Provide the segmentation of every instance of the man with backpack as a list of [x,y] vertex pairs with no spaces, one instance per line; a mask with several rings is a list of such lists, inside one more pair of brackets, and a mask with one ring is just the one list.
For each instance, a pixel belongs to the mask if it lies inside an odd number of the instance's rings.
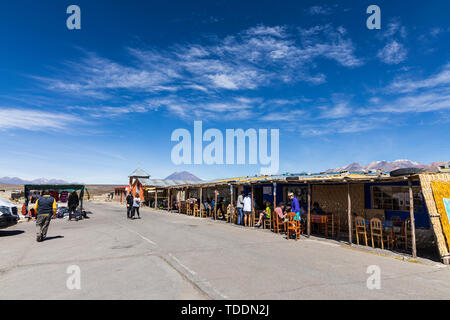
[[134,199],[130,192],[129,191],[127,198],[126,196],[127,213],[127,218],[130,219],[132,218],[133,212],[133,205]]
[[51,197],[49,191],[44,191],[43,196],[38,199],[35,204],[35,209],[37,216],[36,222],[37,232],[37,236],[36,238],[37,242],[41,242],[45,240],[50,223],[53,215],[56,214],[57,208],[57,204],[55,198]]

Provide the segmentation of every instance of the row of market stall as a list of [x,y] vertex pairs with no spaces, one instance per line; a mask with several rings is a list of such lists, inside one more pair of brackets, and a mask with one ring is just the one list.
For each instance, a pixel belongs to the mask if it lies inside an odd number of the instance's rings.
[[[317,229],[326,231],[326,236],[343,237],[352,244],[357,236],[359,243],[361,237],[355,225],[355,218],[369,222],[374,218],[378,218],[384,222],[397,221],[407,226],[410,237],[408,241],[412,256],[416,257],[418,248],[438,251],[441,259],[444,263],[450,263],[449,245],[450,241],[450,225],[449,221],[450,207],[446,207],[446,202],[450,197],[450,173],[422,173],[393,177],[385,173],[353,173],[289,174],[269,176],[242,177],[208,181],[179,181],[151,179],[145,171],[139,169],[130,175],[129,185],[115,189],[115,200],[124,201],[126,192],[139,195],[149,207],[189,214],[187,203],[195,203],[199,205],[212,202],[223,205],[222,214],[235,207],[238,195],[242,193],[251,195],[255,215],[268,204],[274,209],[281,202],[289,205],[288,193],[293,192],[305,210],[306,220],[304,233],[310,235]],[[218,219],[218,206],[216,205],[211,213],[212,219]],[[313,203],[320,207],[322,215],[312,212]]]

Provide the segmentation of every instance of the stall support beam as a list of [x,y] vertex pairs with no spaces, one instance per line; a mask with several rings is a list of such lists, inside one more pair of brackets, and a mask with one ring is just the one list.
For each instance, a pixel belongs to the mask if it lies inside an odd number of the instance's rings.
[[215,192],[215,196],[214,211],[214,220],[218,219],[217,218],[217,201],[218,195],[218,191],[216,188]]
[[172,206],[171,190],[172,189],[168,188],[168,211],[170,214]]
[[351,198],[350,187],[350,183],[347,183],[348,207],[347,212],[348,210],[348,232],[349,244],[352,245],[352,222],[351,203]]
[[275,210],[277,206],[276,196],[277,194],[277,189],[276,191],[277,185],[275,181],[273,184],[273,205],[272,218],[271,216],[272,222],[272,227],[275,232],[275,226],[276,220],[274,219],[278,219],[278,217],[275,211]]
[[411,179],[408,179],[409,195],[410,210],[411,230],[412,251],[412,253],[413,258],[417,258],[416,243],[415,225],[414,208],[414,203],[413,194],[412,183]]
[[307,220],[307,234],[309,238],[311,234],[311,193],[312,187],[311,189],[311,184],[308,184],[307,199]]
[[254,205],[253,207],[254,199],[253,201],[254,197],[254,187],[252,184],[251,189],[251,212],[250,221],[248,221],[249,226],[253,226],[252,221],[253,223],[253,215],[257,213],[254,212]]

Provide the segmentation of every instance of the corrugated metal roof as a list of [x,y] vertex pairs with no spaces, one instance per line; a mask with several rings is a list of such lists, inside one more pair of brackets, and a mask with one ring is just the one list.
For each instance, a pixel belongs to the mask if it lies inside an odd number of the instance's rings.
[[191,184],[192,184],[199,181],[180,180],[176,180],[156,179],[142,178],[138,178],[138,179],[143,186],[150,187],[165,187],[182,185]]
[[140,168],[137,168],[136,170],[129,175],[129,177],[133,177],[148,178],[151,176],[146,172]]
[[380,177],[375,173],[351,172],[334,172],[330,173],[311,173],[291,174],[287,174],[263,176],[256,176],[240,177],[224,179],[218,179],[206,181],[198,181],[181,184],[172,185],[178,187],[187,187],[196,185],[201,186],[231,184],[245,184],[268,183],[275,182],[286,183],[291,182],[322,181],[330,181],[359,180],[384,179],[394,179],[385,173]]

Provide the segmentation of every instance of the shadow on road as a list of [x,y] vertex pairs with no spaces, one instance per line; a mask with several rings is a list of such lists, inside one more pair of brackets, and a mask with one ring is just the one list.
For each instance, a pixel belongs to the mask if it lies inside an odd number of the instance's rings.
[[45,241],[49,240],[60,239],[65,237],[63,236],[59,235],[57,236],[47,237],[46,236]]
[[26,231],[19,230],[9,231],[4,231],[0,230],[0,237],[13,236],[21,234],[22,234]]

